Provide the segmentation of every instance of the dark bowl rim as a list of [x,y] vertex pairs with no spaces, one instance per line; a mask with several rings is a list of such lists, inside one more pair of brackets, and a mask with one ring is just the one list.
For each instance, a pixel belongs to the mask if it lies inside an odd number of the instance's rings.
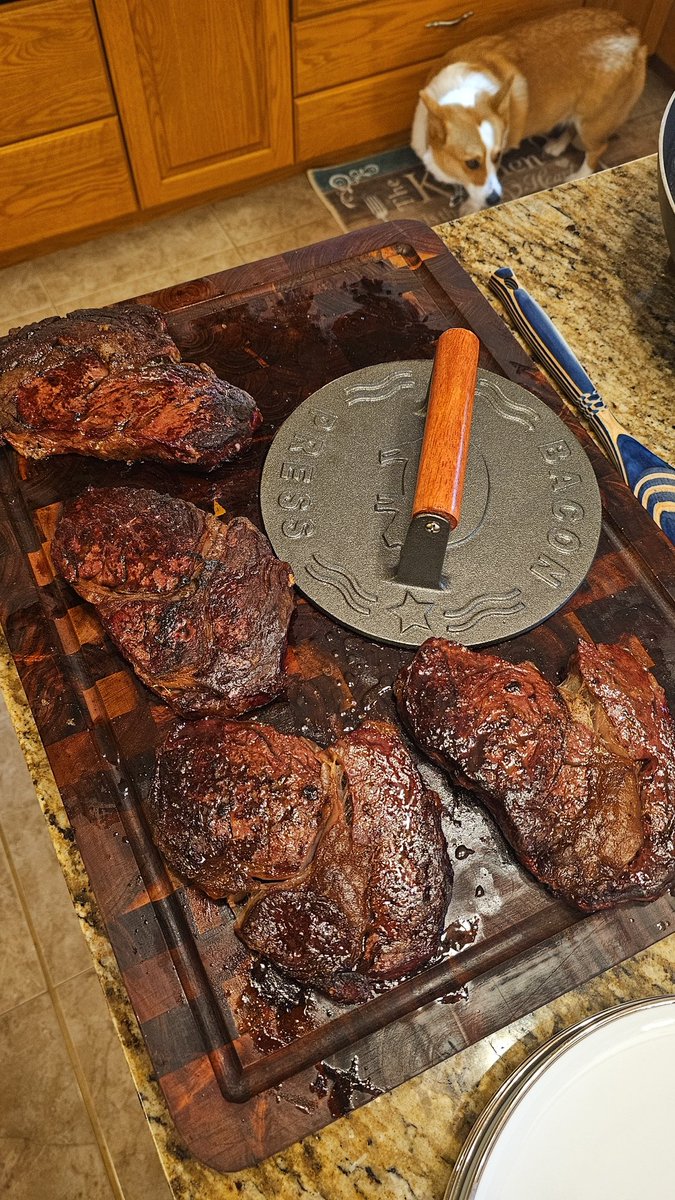
[[666,126],[671,110],[675,101],[675,92],[673,92],[664,111],[660,126],[658,144],[658,153],[659,171],[662,183],[672,209],[675,213],[675,199],[673,195],[665,168],[664,159],[664,138]]

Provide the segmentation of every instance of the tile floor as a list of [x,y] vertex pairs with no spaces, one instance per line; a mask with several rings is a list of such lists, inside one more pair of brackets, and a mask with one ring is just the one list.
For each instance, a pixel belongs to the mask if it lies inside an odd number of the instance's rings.
[[[4,704],[0,703],[0,1163],[0,1195],[11,1200],[167,1200],[170,1193],[86,947],[36,797]],[[330,237],[340,230],[302,175],[232,198],[156,220],[140,228],[104,236],[0,271],[0,331],[85,304],[111,302]],[[609,150],[608,165],[655,152],[659,120],[671,89],[653,74],[636,112]]]

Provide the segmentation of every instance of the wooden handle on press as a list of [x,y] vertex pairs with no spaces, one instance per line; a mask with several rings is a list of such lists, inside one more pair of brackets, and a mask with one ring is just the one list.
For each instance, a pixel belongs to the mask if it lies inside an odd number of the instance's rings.
[[479,339],[468,329],[456,328],[445,331],[438,339],[430,388],[425,428],[413,507],[413,516],[428,512],[443,516],[454,529],[459,521],[478,367]]

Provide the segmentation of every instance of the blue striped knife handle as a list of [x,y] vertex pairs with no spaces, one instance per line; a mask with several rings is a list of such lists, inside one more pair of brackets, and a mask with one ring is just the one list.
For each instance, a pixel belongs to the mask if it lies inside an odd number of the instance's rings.
[[542,308],[519,284],[513,270],[503,266],[492,274],[488,284],[512,317],[514,324],[534,353],[566,395],[584,414],[636,497],[671,541],[675,544],[675,470],[626,431],[602,399],[581,364]]

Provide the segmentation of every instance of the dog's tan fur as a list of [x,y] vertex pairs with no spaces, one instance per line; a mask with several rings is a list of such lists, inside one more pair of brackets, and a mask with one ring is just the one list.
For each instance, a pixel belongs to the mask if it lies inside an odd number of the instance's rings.
[[[503,152],[519,145],[522,140],[564,126],[564,132],[546,144],[548,153],[560,154],[577,133],[585,152],[584,163],[575,177],[583,177],[595,170],[610,137],[626,118],[644,88],[647,52],[636,29],[615,12],[593,9],[577,9],[521,23],[498,35],[477,38],[452,50],[432,73],[420,95],[413,128],[412,145],[432,174],[442,181],[462,184],[470,195],[462,211],[474,211],[502,197],[497,171]],[[441,102],[450,95],[454,102]]]

